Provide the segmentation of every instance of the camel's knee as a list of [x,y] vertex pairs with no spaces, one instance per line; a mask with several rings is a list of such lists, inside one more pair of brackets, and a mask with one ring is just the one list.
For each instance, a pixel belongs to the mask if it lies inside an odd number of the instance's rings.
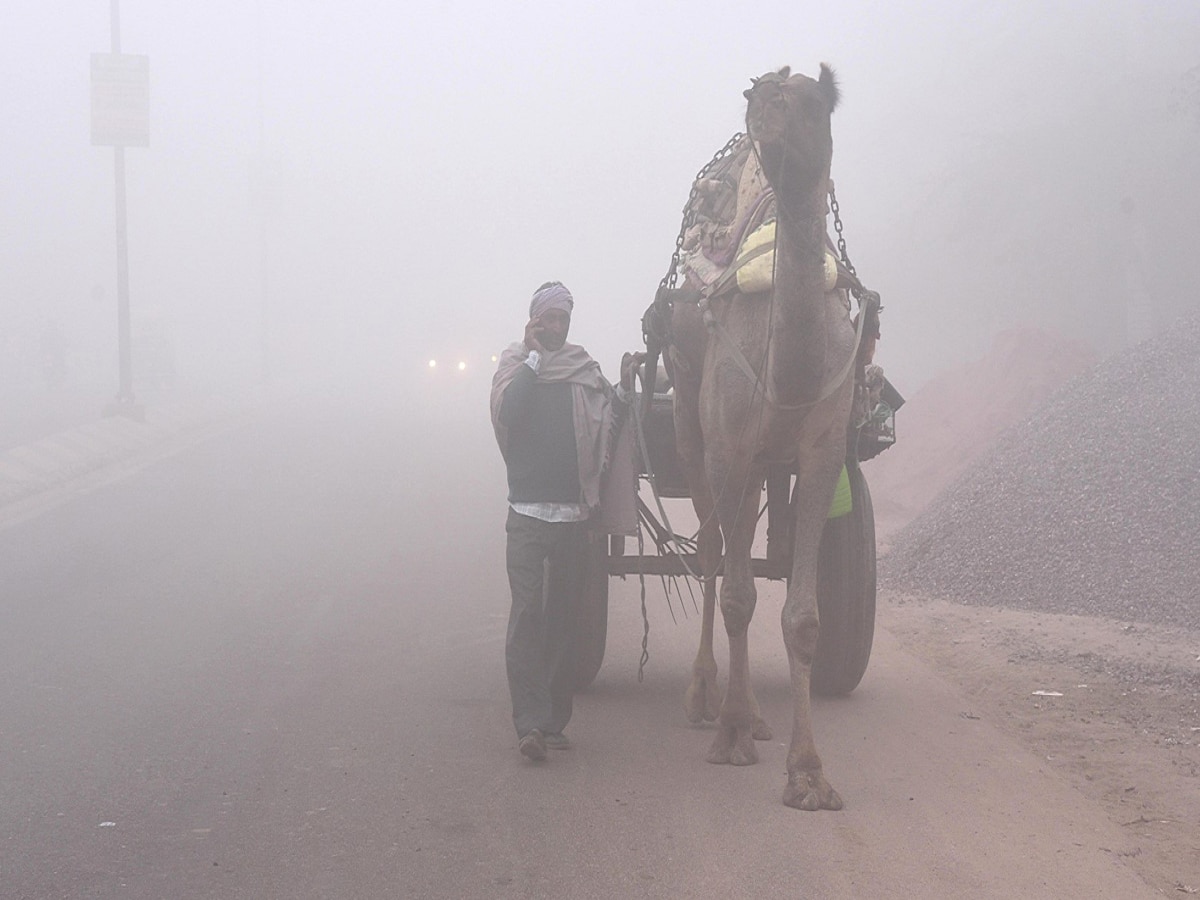
[[727,633],[734,634],[744,633],[749,626],[756,606],[756,593],[752,587],[749,591],[737,592],[722,589],[720,606]]
[[782,623],[785,644],[802,664],[811,665],[816,653],[820,630],[818,616],[811,614],[805,614],[798,616],[788,616],[785,611]]

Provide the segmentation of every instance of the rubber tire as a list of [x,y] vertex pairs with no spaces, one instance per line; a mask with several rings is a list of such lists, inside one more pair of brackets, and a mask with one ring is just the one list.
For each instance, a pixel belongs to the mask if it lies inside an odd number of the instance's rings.
[[582,690],[591,685],[600,669],[605,654],[607,633],[609,580],[607,568],[608,536],[604,534],[589,533],[585,561],[581,575],[580,604],[576,611],[576,623],[574,652],[575,664],[575,690]]
[[856,688],[866,671],[872,647],[876,613],[876,549],[873,509],[867,484],[858,465],[852,463],[848,469],[852,495],[853,509],[848,515],[827,521],[822,537],[818,567],[818,605],[820,624],[818,644],[811,674],[811,685],[813,693],[826,696],[847,695]]

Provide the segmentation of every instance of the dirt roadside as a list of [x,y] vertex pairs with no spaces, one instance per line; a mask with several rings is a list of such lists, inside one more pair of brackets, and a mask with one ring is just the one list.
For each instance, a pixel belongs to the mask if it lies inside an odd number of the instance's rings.
[[880,593],[879,624],[897,637],[904,647],[962,689],[975,705],[964,717],[984,717],[1028,746],[1086,796],[1100,803],[1114,823],[1130,833],[1132,848],[1113,849],[1154,888],[1169,896],[1200,895],[1200,632],[1080,617],[965,605],[910,594]]

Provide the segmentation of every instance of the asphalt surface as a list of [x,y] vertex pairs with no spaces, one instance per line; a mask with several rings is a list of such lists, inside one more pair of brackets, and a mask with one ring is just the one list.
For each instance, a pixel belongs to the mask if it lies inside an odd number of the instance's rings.
[[714,767],[702,761],[713,729],[684,722],[680,707],[697,630],[695,614],[675,625],[655,588],[649,599],[651,662],[641,683],[636,676],[643,629],[636,581],[614,583],[608,657],[594,687],[579,697],[569,733],[577,746],[535,766],[516,754],[504,677],[503,475],[480,396],[464,394],[470,415],[436,414],[386,398],[269,403],[212,427],[185,432],[0,508],[0,898],[728,897],[733,896],[864,897],[1136,897],[1153,895],[1120,861],[1125,838],[1113,824],[1008,737],[970,716],[963,698],[880,632],[870,671],[851,699],[815,703],[815,721],[828,775],[848,803],[841,813],[804,814],[780,804],[789,713],[787,666],[778,636],[779,590],[764,587],[752,634],[758,697],[777,734],[754,768]]
[[78,388],[51,390],[28,386],[0,397],[0,508],[29,497],[33,497],[119,463],[158,452],[172,443],[194,439],[239,415],[245,415],[263,400],[264,392],[255,388],[237,394],[209,392],[152,392],[129,405],[117,405],[113,398],[94,389]]

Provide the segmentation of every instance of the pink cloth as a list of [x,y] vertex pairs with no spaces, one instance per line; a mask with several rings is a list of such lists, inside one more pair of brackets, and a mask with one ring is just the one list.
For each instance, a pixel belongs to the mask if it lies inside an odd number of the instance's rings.
[[[615,430],[611,386],[602,374],[599,364],[579,345],[566,343],[560,350],[542,352],[538,376],[540,380],[554,382],[566,381],[572,385],[573,411],[581,489],[581,501],[590,511],[599,507],[601,478],[608,464]],[[507,429],[500,423],[499,414],[504,393],[528,355],[525,345],[519,341],[505,349],[501,355],[493,381],[490,400],[491,418],[497,440],[502,452],[507,448]]]

